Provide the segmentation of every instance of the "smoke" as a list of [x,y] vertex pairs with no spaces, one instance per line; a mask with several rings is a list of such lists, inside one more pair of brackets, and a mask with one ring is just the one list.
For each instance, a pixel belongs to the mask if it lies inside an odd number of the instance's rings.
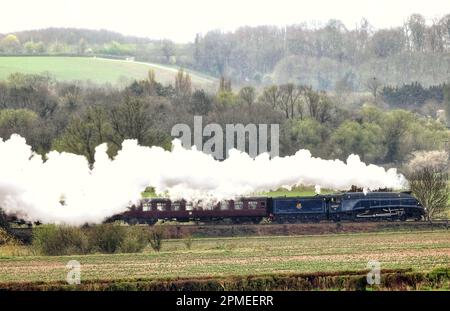
[[221,200],[276,189],[283,187],[288,188],[296,185],[315,186],[318,193],[321,188],[340,190],[347,190],[353,185],[369,189],[388,188],[400,189],[406,187],[406,180],[394,169],[386,170],[381,167],[362,163],[357,155],[350,155],[345,163],[339,160],[326,160],[312,157],[308,150],[299,150],[295,155],[270,159],[268,154],[263,154],[253,159],[245,153],[231,149],[229,158],[221,162],[195,149],[189,150],[183,148],[179,140],[174,140],[172,151],[167,151],[159,147],[140,147],[135,140],[127,140],[123,142],[122,148],[113,160],[108,157],[106,144],[99,145],[96,149],[94,166],[91,170],[85,157],[73,154],[53,151],[47,154],[45,161],[27,145],[25,139],[17,135],[12,135],[10,139],[5,141],[0,138],[0,206],[8,213],[15,213],[28,220],[49,223],[67,223],[72,224],[97,223],[112,215],[125,211],[128,205],[139,200],[142,192],[148,185],[154,187],[157,193],[166,193],[171,199],[206,200]]

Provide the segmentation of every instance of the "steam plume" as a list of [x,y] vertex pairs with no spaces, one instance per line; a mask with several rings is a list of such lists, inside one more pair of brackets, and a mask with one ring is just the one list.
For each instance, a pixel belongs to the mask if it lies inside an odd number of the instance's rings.
[[122,148],[114,159],[108,158],[106,143],[96,147],[95,164],[91,171],[85,157],[69,153],[49,152],[46,162],[27,145],[25,139],[17,135],[12,135],[10,139],[5,141],[0,138],[0,206],[8,213],[15,213],[28,220],[49,223],[64,223],[77,224],[102,222],[106,217],[125,211],[129,203],[139,201],[142,191],[148,186],[154,187],[157,193],[166,193],[173,199],[183,198],[187,199],[220,200],[296,185],[315,186],[318,192],[320,187],[339,190],[345,190],[354,185],[368,189],[375,189],[383,187],[398,189],[406,187],[406,179],[394,169],[387,170],[379,166],[363,164],[357,155],[350,155],[345,163],[339,160],[326,160],[312,157],[308,150],[299,150],[295,155],[270,159],[268,154],[263,154],[252,160],[246,153],[231,149],[229,158],[221,162],[195,149],[189,150],[183,148],[178,140],[173,140],[173,151],[166,151],[159,147],[140,147],[135,140],[127,140],[123,142]]

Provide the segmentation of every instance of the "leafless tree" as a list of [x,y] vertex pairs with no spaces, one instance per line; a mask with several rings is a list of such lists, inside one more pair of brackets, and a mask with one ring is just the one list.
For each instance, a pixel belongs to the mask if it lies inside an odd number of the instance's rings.
[[370,91],[374,98],[375,102],[377,101],[377,96],[380,90],[381,86],[382,86],[380,81],[375,77],[371,77],[373,78],[369,78],[366,82],[366,86],[369,91]]
[[175,101],[177,105],[182,105],[188,103],[192,93],[192,87],[191,78],[188,72],[185,73],[183,69],[180,69],[177,74],[175,78]]
[[250,86],[246,86],[241,89],[239,93],[239,96],[243,102],[247,104],[248,106],[252,106],[255,100],[256,94],[255,90],[254,88]]
[[302,90],[303,100],[306,105],[310,117],[321,123],[327,122],[331,119],[331,115],[333,106],[330,100],[325,94],[327,93],[314,91],[311,87],[303,87]]
[[448,204],[450,188],[448,184],[448,173],[444,170],[432,165],[420,168],[408,174],[408,177],[410,185],[410,189],[415,196],[427,210],[427,218],[431,219],[442,213],[448,208]]
[[279,108],[284,112],[287,119],[293,119],[297,114],[302,118],[303,116],[303,108],[301,100],[302,91],[301,87],[298,87],[293,84],[290,83],[279,86],[280,95],[278,103]]
[[275,109],[279,100],[281,93],[279,87],[275,85],[271,85],[273,86],[266,87],[263,92],[263,93],[259,99],[260,102],[267,104],[273,109]]

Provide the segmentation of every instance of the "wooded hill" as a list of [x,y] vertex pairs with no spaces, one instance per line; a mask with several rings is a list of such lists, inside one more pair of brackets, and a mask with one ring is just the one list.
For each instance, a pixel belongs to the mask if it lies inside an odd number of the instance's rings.
[[450,14],[428,22],[422,15],[414,14],[405,20],[402,27],[375,30],[365,18],[353,29],[346,28],[343,23],[337,20],[332,20],[318,27],[305,24],[290,25],[282,28],[273,26],[242,27],[232,32],[225,32],[214,30],[195,37],[192,43],[178,44],[168,40],[154,40],[127,36],[104,30],[96,31],[80,29],[65,29],[51,28],[42,30],[26,31],[0,36],[0,52],[4,54],[58,54],[93,55],[98,54],[125,57],[133,56],[137,60],[167,64],[193,69],[218,77],[223,76],[240,85],[246,84],[261,85],[292,83],[309,85],[316,89],[343,92],[370,91],[370,82],[375,78],[383,85],[399,85],[418,82],[425,86],[437,85],[448,81],[450,74]]

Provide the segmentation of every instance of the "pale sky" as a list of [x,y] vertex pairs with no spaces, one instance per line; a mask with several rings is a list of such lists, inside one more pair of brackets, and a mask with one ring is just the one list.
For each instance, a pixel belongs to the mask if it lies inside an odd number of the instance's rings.
[[15,31],[51,27],[70,27],[113,30],[124,34],[140,36],[156,39],[167,38],[180,42],[193,41],[196,33],[204,33],[211,29],[233,30],[240,26],[249,25],[283,25],[314,21],[325,22],[332,18],[341,20],[349,28],[354,28],[355,24],[364,16],[376,28],[400,26],[411,13],[420,13],[429,20],[450,13],[450,0],[253,0],[128,0],[124,1],[98,0],[1,0],[0,8],[2,12],[0,20],[0,33],[6,33]]

